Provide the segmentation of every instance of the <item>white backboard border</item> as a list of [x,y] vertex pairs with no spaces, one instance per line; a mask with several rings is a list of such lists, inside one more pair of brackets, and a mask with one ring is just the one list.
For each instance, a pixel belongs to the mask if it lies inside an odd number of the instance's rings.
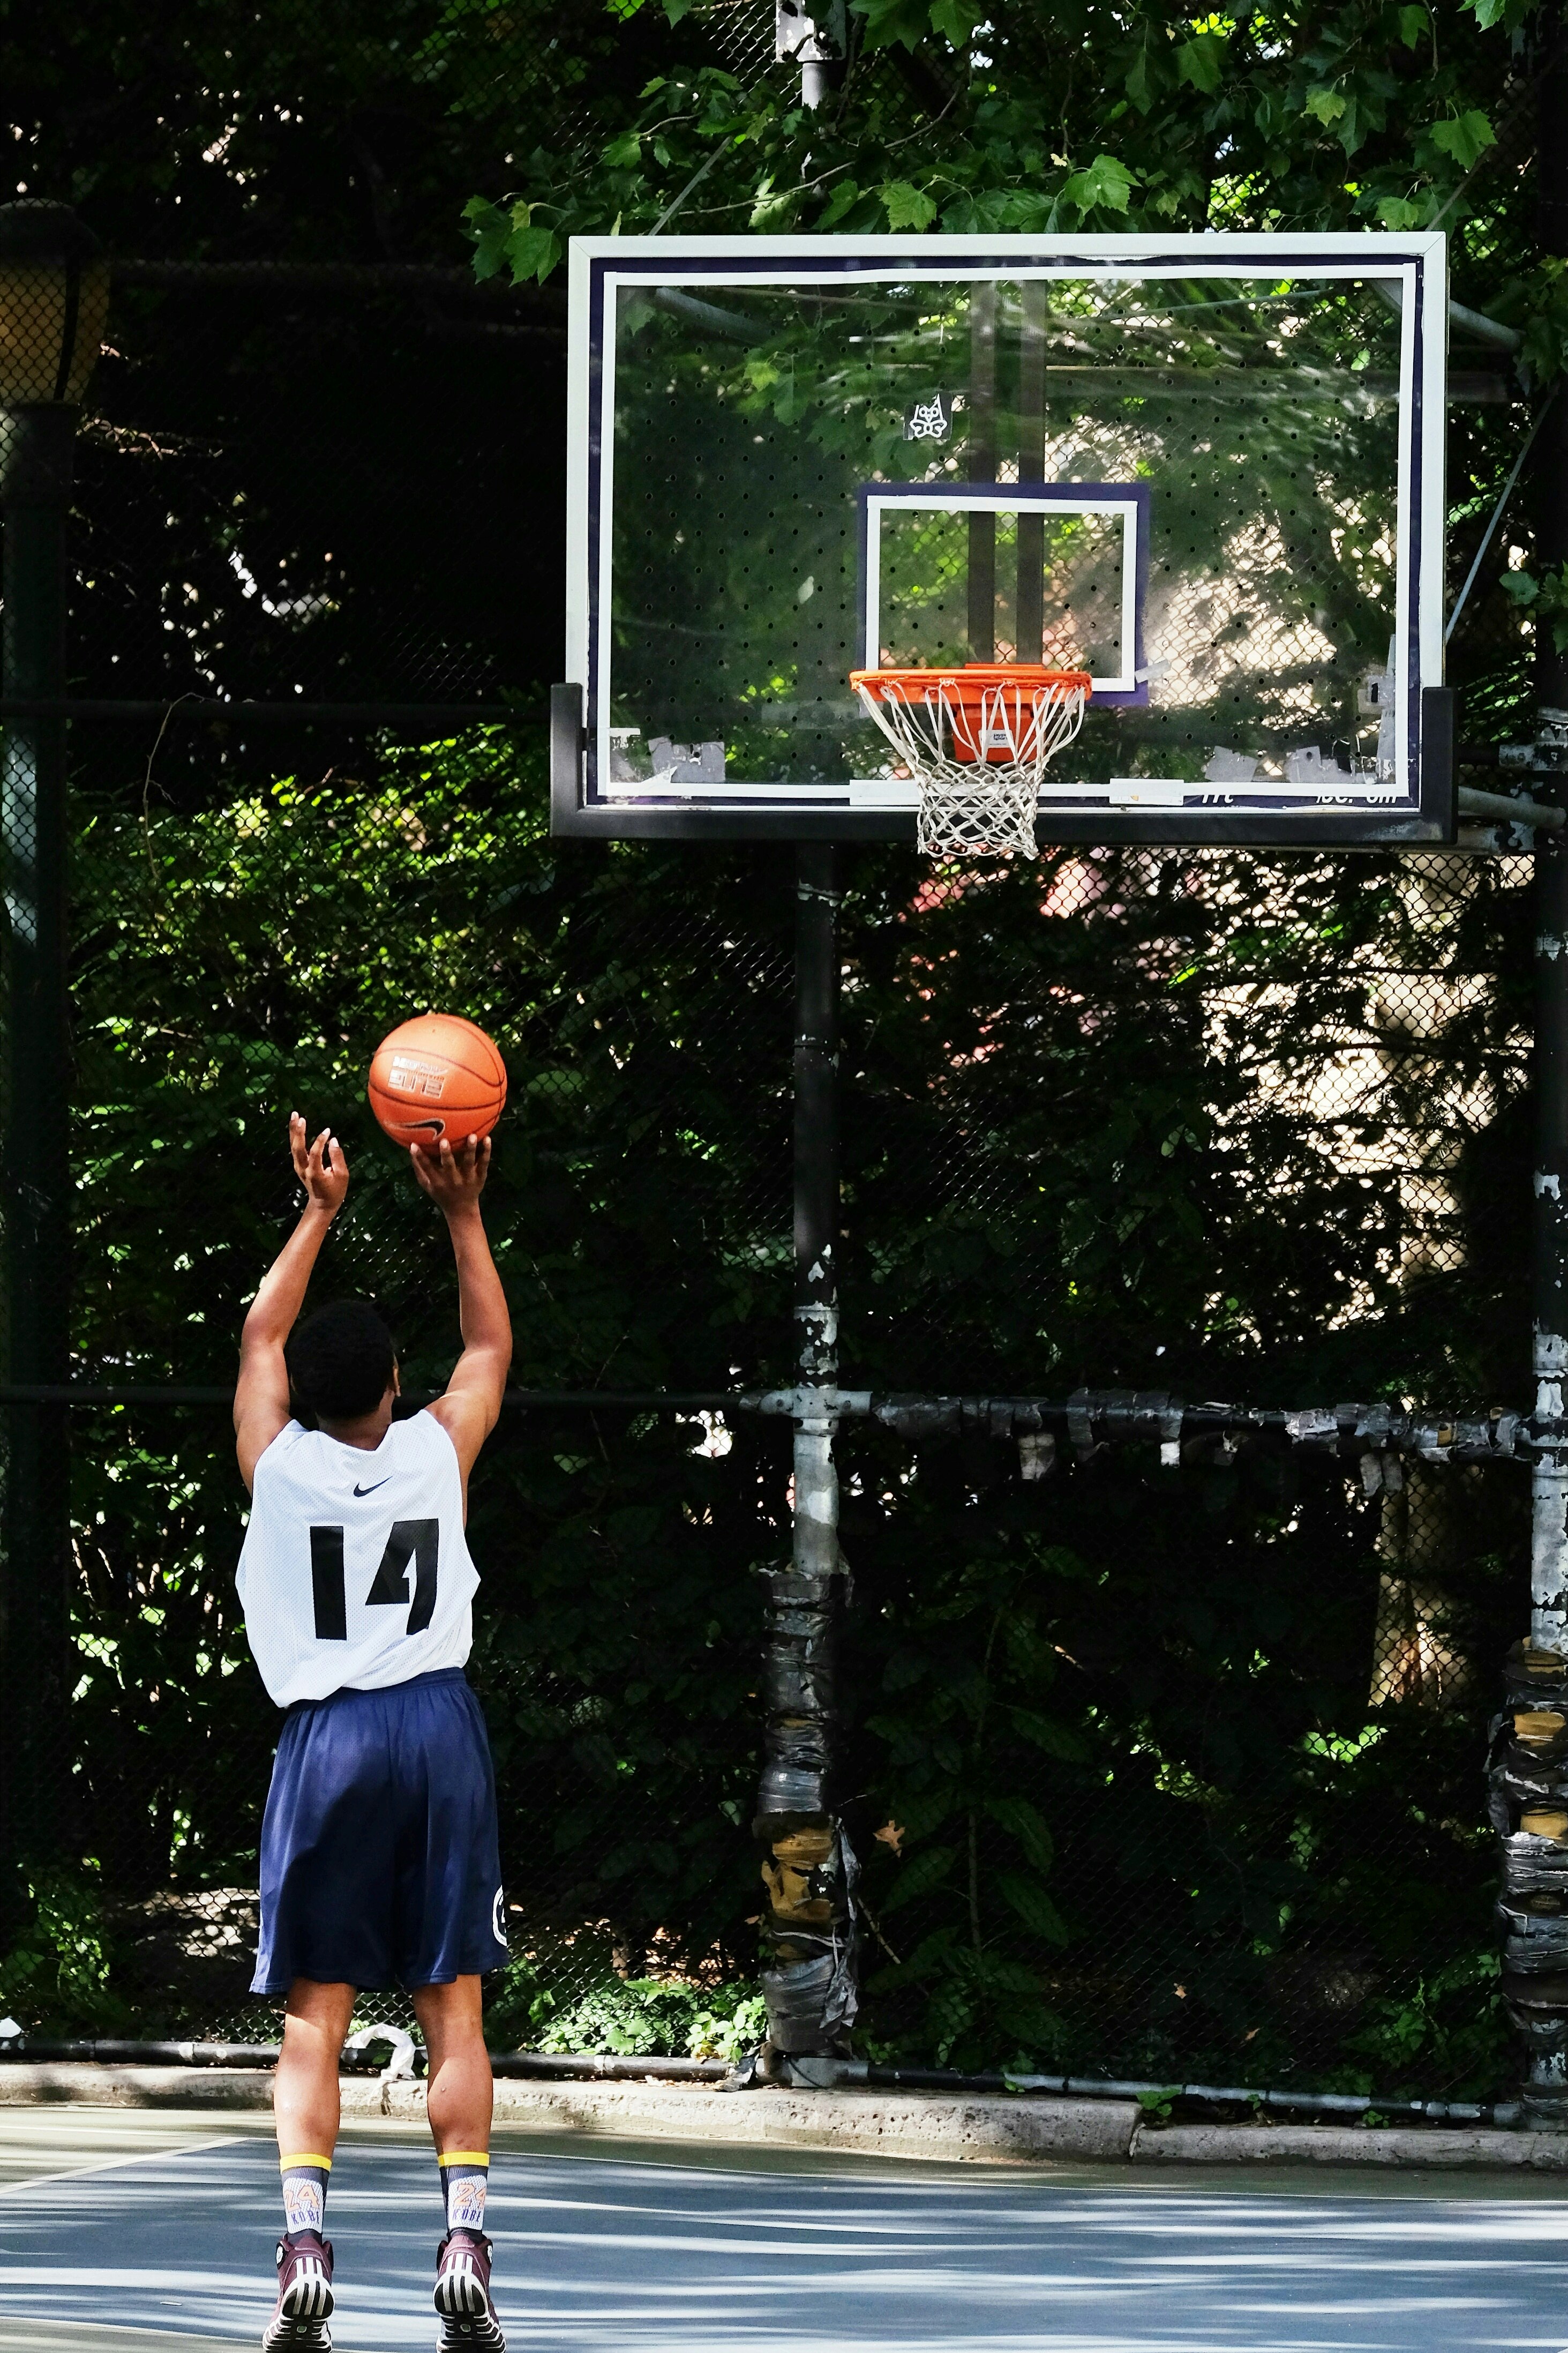
[[[1452,700],[1443,686],[1442,613],[1447,290],[1446,238],[1438,232],[1134,236],[1110,237],[994,236],[574,238],[570,255],[566,662],[568,681],[552,698],[552,831],[609,838],[913,839],[913,801],[874,778],[848,787],[709,784],[660,794],[611,787],[609,687],[603,654],[603,617],[609,613],[616,311],[621,293],[663,288],[697,299],[728,286],[965,279],[1146,276],[1374,277],[1402,284],[1401,386],[1394,650],[1401,724],[1397,797],[1373,807],[1327,798],[1313,805],[1237,806],[1238,797],[1188,788],[1179,807],[1155,795],[1116,800],[1097,787],[1041,807],[1041,839],[1081,842],[1143,839],[1290,846],[1453,839]],[[998,507],[1019,507],[1020,485],[995,485]],[[1066,492],[1102,486],[1042,485]]]

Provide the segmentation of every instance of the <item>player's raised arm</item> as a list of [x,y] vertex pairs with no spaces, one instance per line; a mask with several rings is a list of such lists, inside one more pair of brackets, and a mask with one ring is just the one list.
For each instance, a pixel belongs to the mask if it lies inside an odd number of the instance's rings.
[[289,1141],[295,1171],[308,1197],[294,1232],[268,1271],[248,1311],[242,1331],[234,1415],[239,1468],[247,1490],[252,1487],[256,1463],[290,1419],[289,1378],[283,1346],[298,1316],[321,1243],[346,1194],[349,1174],[341,1144],[325,1129],[308,1145],[304,1120],[296,1113],[289,1119]]
[[436,1153],[410,1146],[416,1179],[446,1216],[457,1263],[463,1350],[444,1395],[428,1409],[451,1436],[466,1486],[468,1474],[498,1417],[511,1356],[511,1332],[506,1299],[484,1228],[479,1203],[490,1160],[490,1142],[470,1137],[455,1147],[444,1139]]

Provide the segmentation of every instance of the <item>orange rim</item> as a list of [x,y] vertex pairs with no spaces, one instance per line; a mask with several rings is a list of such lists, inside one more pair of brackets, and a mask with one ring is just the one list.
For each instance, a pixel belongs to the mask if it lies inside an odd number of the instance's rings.
[[1087,699],[1091,690],[1091,678],[1086,671],[1054,669],[1044,665],[973,662],[948,669],[902,668],[859,670],[850,672],[849,682],[853,690],[864,689],[880,700],[889,687],[900,689],[906,694],[921,692],[937,685],[946,688],[961,707],[979,709],[986,693],[999,687],[1012,687],[1029,693],[1055,686],[1063,695],[1081,691]]

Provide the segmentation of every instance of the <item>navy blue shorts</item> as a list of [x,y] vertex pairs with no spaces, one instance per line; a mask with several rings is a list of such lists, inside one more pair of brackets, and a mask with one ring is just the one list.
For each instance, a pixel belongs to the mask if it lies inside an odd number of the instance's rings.
[[253,1992],[283,1995],[297,1978],[367,1989],[416,1988],[502,1967],[507,1962],[493,1769],[482,1713],[461,1669],[448,1667],[374,1691],[347,1690],[289,1708],[280,1735],[262,1830],[260,1862],[261,1926]]

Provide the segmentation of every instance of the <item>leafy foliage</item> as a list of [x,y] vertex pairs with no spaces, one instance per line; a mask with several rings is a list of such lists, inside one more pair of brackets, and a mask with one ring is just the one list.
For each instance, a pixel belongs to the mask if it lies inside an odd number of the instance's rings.
[[1554,646],[1559,653],[1568,649],[1568,564],[1539,580],[1524,570],[1505,573],[1500,585],[1521,607],[1533,607],[1539,617],[1549,621]]
[[551,1996],[526,1962],[512,1965],[487,2006],[487,2030],[492,2041],[516,2042],[521,2047],[557,2053],[598,2052],[633,2056],[688,2056],[738,2061],[766,2031],[765,2008],[759,1994],[740,1984],[710,1989],[659,1978],[613,1979],[577,2000],[563,2005]]
[[106,1921],[100,1891],[89,1868],[79,1873],[58,1871],[37,1874],[25,1889],[29,1917],[0,1963],[0,2008],[31,2031],[45,2033],[123,2033],[132,2029],[135,2015],[122,1990],[112,1983],[115,1951],[112,1929]]
[[[83,1360],[158,1378],[223,1379],[240,1312],[294,1207],[279,1137],[289,1109],[334,1122],[354,1172],[353,1203],[321,1268],[321,1289],[376,1294],[400,1328],[407,1379],[441,1381],[457,1345],[453,1287],[430,1219],[362,1100],[366,1045],[419,1000],[462,1004],[500,1036],[510,1067],[518,1149],[489,1196],[498,1258],[518,1311],[517,1377],[533,1387],[711,1385],[735,1319],[724,1300],[720,1217],[742,1168],[714,1158],[700,1092],[678,1100],[671,1068],[696,1072],[674,1029],[689,965],[642,965],[620,924],[601,922],[615,876],[581,860],[564,888],[531,792],[519,793],[505,736],[396,761],[373,786],[282,785],[184,819],[105,807],[89,813],[78,863],[81,921],[79,1163],[84,1172],[79,1343]],[[629,1912],[646,1939],[667,1919],[679,1925],[672,1957],[729,1933],[740,1877],[749,1732],[742,1713],[760,1616],[754,1589],[711,1562],[777,1543],[777,1526],[666,1421],[598,1427],[553,1418],[504,1434],[476,1504],[472,1541],[495,1579],[482,1671],[504,1787],[517,1795],[512,1852],[544,1841],[546,1896],[524,1880],[531,1935]],[[131,1900],[165,1881],[217,1885],[251,1873],[271,1717],[247,1657],[231,1585],[241,1501],[224,1433],[204,1416],[183,1430],[116,1410],[76,1461],[84,1585],[78,1703],[84,1800],[115,1892]],[[743,1303],[777,1288],[744,1248],[732,1280]],[[692,1317],[692,1266],[718,1271],[706,1314]]]
[[[1443,16],[1425,6],[1349,0],[1326,9],[1252,7],[1184,21],[1152,5],[1113,8],[1088,0],[1040,16],[1016,5],[979,14],[956,0],[853,0],[851,60],[839,97],[815,115],[801,110],[785,74],[749,79],[701,59],[697,17],[670,4],[667,61],[629,104],[619,90],[589,102],[595,136],[584,138],[566,174],[552,142],[532,152],[515,197],[471,204],[467,219],[487,273],[509,262],[520,280],[552,266],[542,237],[647,228],[676,210],[682,228],[1029,230],[1448,226],[1463,229],[1470,182],[1524,99],[1512,47],[1535,19],[1533,0],[1485,1]],[[1461,258],[1482,272],[1489,302],[1499,294],[1496,245],[1484,231]]]
[[[981,1440],[905,1447],[867,1429],[845,1436],[850,1827],[867,1869],[870,2050],[1215,2079],[1491,2082],[1503,2032],[1470,1964],[1487,1948],[1488,1856],[1468,1716],[1368,1706],[1373,1608],[1394,1525],[1324,1464],[1103,1465],[1024,1485],[1014,1450]],[[457,1342],[440,1236],[360,1102],[368,1045],[414,1002],[455,1004],[495,1029],[512,1079],[490,1213],[528,1387],[721,1388],[788,1376],[788,886],[778,854],[552,844],[532,757],[502,730],[382,757],[375,770],[145,816],[134,797],[86,809],[79,860],[79,1348],[84,1372],[221,1379],[243,1303],[292,1209],[280,1124],[295,1103],[346,1137],[355,1187],[322,1282],[375,1291],[400,1325],[410,1381],[439,1380]],[[1303,860],[1273,869],[1266,907],[1253,860],[1070,857],[932,896],[908,852],[867,849],[855,866],[846,923],[846,1371],[866,1385],[1041,1388],[1158,1373],[1188,1394],[1493,1394],[1521,1349],[1525,1303],[1491,1217],[1507,1124],[1455,1171],[1454,1259],[1409,1273],[1404,1194],[1362,1185],[1354,1152],[1435,1117],[1436,1089],[1506,1104],[1519,1068],[1508,992],[1458,993],[1437,1035],[1411,1012],[1435,961],[1521,972],[1525,930],[1507,871]],[[753,1958],[756,1578],[786,1545],[787,1431],[744,1419],[727,1433],[624,1411],[509,1415],[475,1482],[472,1543],[484,1577],[475,1666],[497,1746],[516,1966],[497,1991],[492,2033],[598,2041],[719,2019]],[[106,1411],[78,1454],[80,1851],[101,1855],[109,1975],[141,2022],[219,2022],[216,1993],[148,1977],[131,1932],[158,1890],[198,1911],[249,1879],[272,1723],[234,1617],[239,1497],[221,1427]],[[1442,1551],[1457,1652],[1483,1659],[1512,1629],[1500,1525],[1518,1502],[1494,1489],[1450,1503]],[[1378,1056],[1331,1128],[1303,1119],[1284,1079],[1319,1072],[1329,1037]],[[581,2004],[619,1978],[685,1988],[617,2008]]]

